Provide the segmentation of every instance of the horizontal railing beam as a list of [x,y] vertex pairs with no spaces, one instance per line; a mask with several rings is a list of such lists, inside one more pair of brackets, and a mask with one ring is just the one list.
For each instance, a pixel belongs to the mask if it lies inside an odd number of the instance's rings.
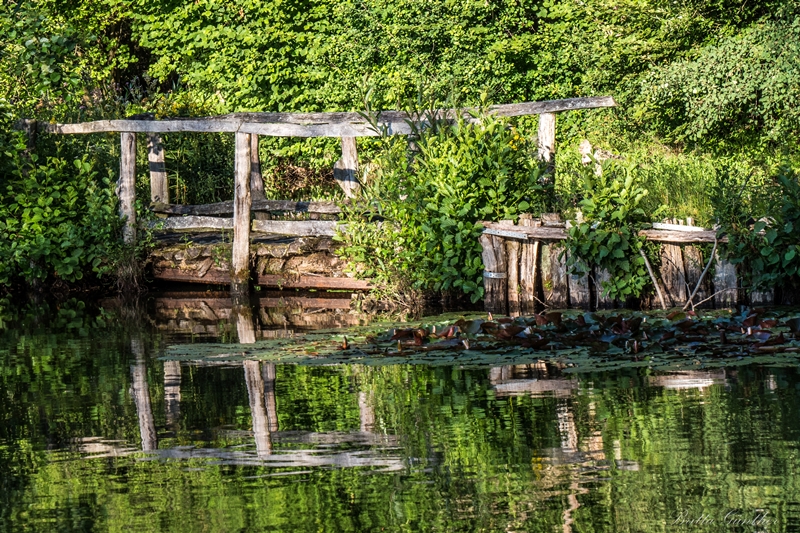
[[[55,124],[43,123],[38,126],[40,131],[56,134],[81,134],[111,132],[150,133],[197,132],[217,133],[222,132],[237,132],[280,137],[365,137],[381,135],[361,114],[352,112],[333,112],[329,113],[240,113],[204,118],[173,118],[158,120],[124,119],[116,120],[104,120],[71,124]],[[489,114],[509,117],[563,112],[573,110],[612,107],[617,105],[613,98],[605,96],[498,105],[489,107]],[[389,134],[408,134],[412,132],[412,123],[424,123],[432,117],[426,114],[415,116],[397,110],[379,113],[377,120],[379,127]],[[456,115],[453,110],[437,110],[430,115],[443,119],[453,119]],[[476,120],[471,116],[478,110],[472,108],[460,110],[462,117],[469,121]]]

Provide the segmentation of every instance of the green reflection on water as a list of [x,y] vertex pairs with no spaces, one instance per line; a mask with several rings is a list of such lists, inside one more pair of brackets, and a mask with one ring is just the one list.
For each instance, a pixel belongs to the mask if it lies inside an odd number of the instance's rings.
[[[0,345],[0,529],[12,531],[102,530],[172,531],[791,531],[800,528],[798,477],[800,430],[797,369],[741,367],[704,373],[650,374],[643,369],[563,376],[555,366],[537,365],[483,369],[420,365],[305,367],[254,362],[214,366],[159,361],[167,341],[145,328],[84,324],[61,328],[27,327],[2,332]],[[724,518],[754,520],[762,509],[770,520],[757,527],[730,526]]]

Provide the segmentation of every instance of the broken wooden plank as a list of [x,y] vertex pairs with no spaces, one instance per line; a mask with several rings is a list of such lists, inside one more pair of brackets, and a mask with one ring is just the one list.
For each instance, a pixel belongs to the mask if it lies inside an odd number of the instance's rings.
[[[259,154],[259,138],[257,134],[250,134],[250,177],[251,199],[251,203],[258,201],[266,201],[265,192]],[[253,209],[251,204],[251,211]]]
[[[290,212],[300,212],[326,214],[341,214],[341,209],[336,202],[315,202],[284,200],[252,200],[251,211]],[[155,203],[150,206],[152,212],[173,215],[233,215],[233,200],[211,204],[195,205],[172,205],[160,203]]]
[[167,281],[175,281],[191,283],[217,284],[226,285],[231,282],[230,272],[223,270],[212,269],[206,273],[203,277],[199,277],[196,271],[174,268],[156,268],[153,272],[153,279]]
[[372,288],[370,281],[344,277],[308,276],[302,275],[298,276],[270,274],[260,274],[257,278],[257,284],[262,286],[284,288],[332,289],[365,290]]
[[554,169],[555,155],[555,145],[556,115],[553,113],[543,113],[539,115],[538,137],[537,135],[538,154],[539,160],[545,163],[550,171]]

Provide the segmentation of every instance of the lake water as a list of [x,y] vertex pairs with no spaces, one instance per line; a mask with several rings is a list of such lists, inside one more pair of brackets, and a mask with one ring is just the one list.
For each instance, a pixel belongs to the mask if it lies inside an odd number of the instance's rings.
[[[182,343],[237,340],[232,318],[212,302],[175,304],[166,299],[134,312],[112,305],[99,312],[72,302],[46,318],[30,313],[0,330],[0,531],[470,531],[535,532],[800,531],[800,376],[796,367],[741,366],[704,371],[658,372],[643,368],[591,373],[571,372],[549,363],[488,367],[405,365],[285,365],[255,361],[164,361],[167,346]],[[358,322],[342,306],[314,313],[256,308],[261,338],[328,324],[353,325]]]

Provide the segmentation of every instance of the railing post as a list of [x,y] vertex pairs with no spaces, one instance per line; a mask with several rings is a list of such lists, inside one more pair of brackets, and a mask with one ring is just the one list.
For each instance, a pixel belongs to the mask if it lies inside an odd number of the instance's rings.
[[150,174],[151,198],[151,203],[169,203],[168,179],[165,164],[165,157],[161,137],[158,133],[148,133],[147,138],[149,170]]
[[354,198],[361,188],[361,185],[358,179],[358,161],[356,140],[355,137],[341,137],[342,151],[342,157],[334,164],[334,177],[338,184],[344,190],[346,198]]
[[120,170],[119,180],[117,186],[117,193],[120,203],[119,209],[120,217],[125,220],[123,230],[123,239],[126,244],[134,244],[136,240],[135,190],[136,140],[135,133],[127,132],[121,132],[121,147]]
[[251,204],[250,180],[251,168],[251,143],[250,134],[238,132],[235,135],[235,178],[233,216],[234,233],[232,246],[231,275],[231,292],[235,295],[244,295],[249,293],[250,263],[249,253],[251,217],[250,218]]
[[253,200],[266,200],[265,192],[259,156],[259,138],[257,134],[249,134],[250,140],[250,159],[251,163],[250,176],[251,196]]
[[553,113],[543,113],[539,115],[538,140],[538,154],[541,161],[545,162],[550,170],[554,169],[555,161],[555,141],[556,115]]

